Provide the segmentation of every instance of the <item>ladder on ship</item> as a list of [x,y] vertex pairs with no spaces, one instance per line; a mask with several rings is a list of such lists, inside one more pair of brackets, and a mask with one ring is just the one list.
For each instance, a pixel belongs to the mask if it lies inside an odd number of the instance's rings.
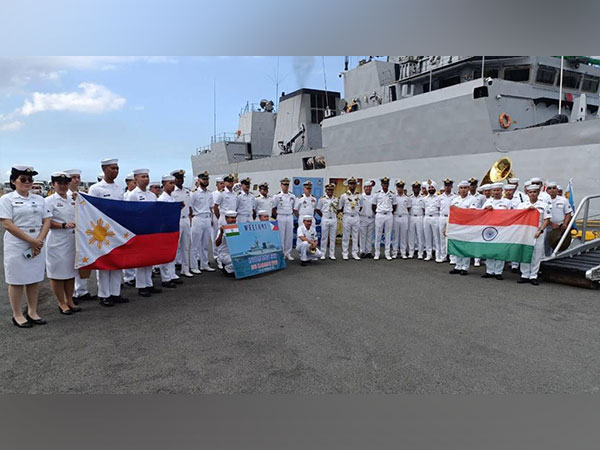
[[[541,265],[541,273],[544,279],[549,281],[582,287],[596,289],[600,287],[600,219],[600,213],[590,215],[590,204],[593,200],[600,201],[600,194],[586,196],[578,206],[570,222],[550,256]],[[566,249],[560,250],[573,230],[581,231],[581,235],[574,239]],[[600,202],[597,202],[596,210],[600,210]]]

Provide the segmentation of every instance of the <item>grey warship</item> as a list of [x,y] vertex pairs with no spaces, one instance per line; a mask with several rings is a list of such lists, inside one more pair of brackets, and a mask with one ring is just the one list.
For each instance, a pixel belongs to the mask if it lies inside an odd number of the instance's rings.
[[564,183],[572,178],[579,198],[597,191],[600,180],[600,133],[599,108],[600,61],[587,57],[520,56],[390,56],[383,59],[364,59],[354,68],[345,67],[339,74],[344,79],[344,93],[304,88],[280,96],[277,111],[272,101],[264,100],[258,105],[248,105],[240,112],[238,131],[214,137],[209,146],[199,148],[191,158],[194,174],[207,169],[213,175],[233,173],[251,177],[254,183],[265,181],[276,186],[282,177],[359,177],[373,180],[384,175],[409,180],[481,177],[490,164],[505,155],[512,159],[516,176],[524,179],[538,175]]

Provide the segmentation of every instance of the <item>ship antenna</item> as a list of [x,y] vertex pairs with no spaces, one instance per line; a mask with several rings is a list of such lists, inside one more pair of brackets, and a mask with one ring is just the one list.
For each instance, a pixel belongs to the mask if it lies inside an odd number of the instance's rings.
[[213,89],[213,143],[216,143],[216,78],[214,78]]
[[277,60],[275,78],[271,76],[267,75],[268,78],[274,83],[276,88],[275,103],[275,107],[276,111],[278,109],[279,93],[279,86],[282,81],[289,75],[287,74],[286,74],[280,78],[279,73],[279,57],[278,55]]
[[324,84],[325,96],[326,110],[329,110],[328,96],[327,87],[326,77],[325,64],[324,56],[322,56],[322,64],[323,70]]
[[563,70],[564,56],[561,56],[560,74],[559,93],[559,98],[558,111],[559,115],[562,114],[562,96],[563,76]]

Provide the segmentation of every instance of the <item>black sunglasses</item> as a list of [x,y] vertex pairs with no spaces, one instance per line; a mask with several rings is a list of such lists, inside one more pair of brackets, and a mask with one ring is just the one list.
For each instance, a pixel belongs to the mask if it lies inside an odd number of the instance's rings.
[[33,177],[31,176],[19,176],[18,179],[21,183],[29,183],[33,182]]

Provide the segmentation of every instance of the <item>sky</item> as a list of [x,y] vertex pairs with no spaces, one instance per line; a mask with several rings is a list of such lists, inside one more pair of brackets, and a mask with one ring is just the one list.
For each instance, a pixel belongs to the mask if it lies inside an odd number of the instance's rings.
[[[179,168],[191,172],[191,157],[196,148],[209,144],[213,133],[213,95],[216,82],[217,133],[233,133],[237,130],[240,111],[248,103],[259,103],[261,99],[275,100],[277,72],[279,64],[279,92],[291,92],[301,87],[324,89],[326,81],[328,90],[343,92],[343,82],[338,75],[344,65],[344,56],[192,57],[0,57],[0,173],[6,182],[12,164],[30,164],[39,172],[38,179],[49,179],[52,172],[73,168],[83,169],[83,181],[93,181],[100,171],[100,159],[118,157],[120,168],[118,182],[123,183],[124,176],[135,168],[149,168],[151,179],[159,180],[162,175]],[[357,64],[359,57],[350,57],[351,67]]]

